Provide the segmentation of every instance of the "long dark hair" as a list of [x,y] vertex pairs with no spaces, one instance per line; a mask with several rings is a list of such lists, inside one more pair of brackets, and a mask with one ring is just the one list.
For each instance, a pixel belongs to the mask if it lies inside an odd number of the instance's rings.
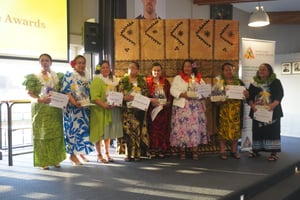
[[188,62],[192,65],[192,73],[194,73],[195,77],[197,75],[198,71],[196,67],[193,67],[193,65],[194,61],[190,59],[185,59],[183,62],[181,70],[182,70],[183,73],[184,65],[187,61]]
[[[266,67],[269,73],[269,78],[274,72],[273,68],[270,64],[266,63],[263,63],[259,66],[263,66],[262,65]],[[259,69],[256,74],[256,75],[260,80],[259,73]]]

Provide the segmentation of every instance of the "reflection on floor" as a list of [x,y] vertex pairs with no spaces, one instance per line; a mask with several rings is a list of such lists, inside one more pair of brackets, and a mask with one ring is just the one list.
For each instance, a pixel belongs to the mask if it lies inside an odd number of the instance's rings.
[[[295,167],[299,167],[300,138],[282,137],[282,149],[279,160],[275,162],[267,161],[268,154],[264,154],[260,157],[253,159],[248,158],[246,152],[241,153],[242,158],[238,160],[231,158],[225,161],[220,159],[217,155],[202,156],[197,162],[189,158],[183,161],[176,157],[170,157],[162,159],[144,159],[139,162],[125,162],[124,157],[114,154],[114,149],[110,149],[116,162],[105,164],[96,162],[96,152],[87,156],[90,161],[82,166],[73,166],[68,159],[61,164],[61,168],[50,168],[50,170],[41,170],[32,166],[32,154],[17,155],[13,157],[14,165],[9,168],[6,154],[0,162],[0,200],[39,199],[71,199],[75,200],[88,199],[132,199],[155,200],[186,199],[264,199],[292,199],[300,187],[300,174],[295,173]],[[296,186],[283,194],[277,188],[283,183]],[[262,188],[266,184],[273,186],[272,188]]]

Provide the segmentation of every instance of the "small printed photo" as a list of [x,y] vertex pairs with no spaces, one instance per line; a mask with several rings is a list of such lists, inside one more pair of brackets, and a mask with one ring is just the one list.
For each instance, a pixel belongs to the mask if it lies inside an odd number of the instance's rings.
[[292,70],[292,64],[287,62],[288,63],[282,63],[281,66],[281,70],[282,74],[291,74]]
[[298,62],[293,62],[292,65],[292,73],[295,74],[300,74],[300,61]]

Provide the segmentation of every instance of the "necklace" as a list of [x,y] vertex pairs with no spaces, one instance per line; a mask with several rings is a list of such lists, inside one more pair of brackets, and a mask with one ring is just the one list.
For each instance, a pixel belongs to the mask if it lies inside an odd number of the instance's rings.
[[257,86],[268,85],[272,83],[276,78],[276,74],[274,73],[266,79],[264,80],[259,79],[259,78],[260,77],[256,76],[252,79],[254,79],[254,81],[253,85]]
[[56,85],[59,81],[57,74],[51,70],[48,72],[47,70],[46,74],[43,74],[43,72],[38,73],[37,76],[38,79],[42,85],[47,87],[54,88],[55,88]]

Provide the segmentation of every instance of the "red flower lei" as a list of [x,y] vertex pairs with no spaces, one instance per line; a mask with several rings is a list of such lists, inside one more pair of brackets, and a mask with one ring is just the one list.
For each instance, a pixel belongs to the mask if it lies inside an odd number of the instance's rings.
[[[188,83],[189,83],[189,82],[191,78],[191,76],[189,76],[184,73],[182,72],[184,71],[180,71],[179,74],[184,81]],[[195,81],[198,83],[200,83],[202,77],[201,73],[197,73],[197,75],[195,77]]]
[[[149,93],[152,97],[154,93],[157,85],[154,81],[153,83],[153,76],[150,76],[146,78],[147,86],[148,84]],[[163,88],[165,83],[166,78],[167,77],[161,77],[159,80],[159,86],[160,84]]]

